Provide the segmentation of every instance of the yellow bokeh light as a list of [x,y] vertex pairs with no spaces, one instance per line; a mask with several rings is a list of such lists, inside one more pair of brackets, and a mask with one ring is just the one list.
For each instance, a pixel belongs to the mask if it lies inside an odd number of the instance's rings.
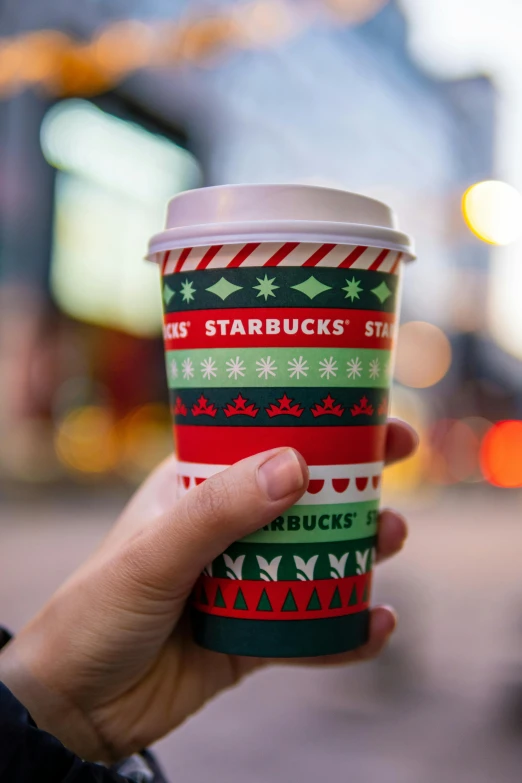
[[507,245],[519,238],[522,234],[522,195],[512,186],[502,181],[490,180],[477,183],[469,188],[464,194],[462,201],[462,209],[465,220],[469,228],[478,238],[487,243],[495,245]]
[[427,488],[425,480],[427,468],[431,458],[427,433],[427,423],[429,419],[429,408],[418,393],[402,387],[395,387],[393,395],[390,417],[404,419],[415,429],[420,439],[419,446],[412,457],[394,464],[385,470],[383,476],[383,504],[394,503],[394,498],[399,495],[412,497],[415,492],[420,491],[425,492]]
[[69,469],[75,472],[90,474],[101,474],[113,471],[118,461],[118,447],[115,428],[112,416],[108,410],[97,406],[87,406],[70,411],[59,424],[55,437],[55,447],[58,458]]
[[140,480],[173,451],[171,419],[169,407],[165,405],[153,404],[148,404],[132,411],[119,425],[119,435],[121,459],[118,471],[131,480]]
[[401,326],[399,333],[395,372],[396,379],[405,386],[416,388],[428,388],[439,382],[447,373],[451,364],[452,355],[451,346],[448,339],[441,329],[434,325],[426,322],[412,321]]

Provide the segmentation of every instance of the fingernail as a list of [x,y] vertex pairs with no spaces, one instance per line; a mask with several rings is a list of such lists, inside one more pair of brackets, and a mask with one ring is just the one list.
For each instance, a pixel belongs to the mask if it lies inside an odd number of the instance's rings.
[[271,501],[281,500],[287,496],[298,491],[304,487],[305,479],[302,466],[295,451],[290,448],[275,454],[259,466],[257,474],[257,480],[260,488]]
[[397,627],[398,621],[398,615],[394,607],[387,605],[383,605],[382,608],[387,610],[391,614],[393,618],[392,624],[387,633],[387,636],[391,635]]

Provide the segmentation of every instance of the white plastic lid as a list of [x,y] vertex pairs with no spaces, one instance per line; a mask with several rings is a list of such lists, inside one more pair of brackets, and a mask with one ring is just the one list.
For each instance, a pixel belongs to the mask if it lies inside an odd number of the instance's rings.
[[399,251],[405,254],[407,261],[415,257],[412,239],[398,230],[397,221],[393,211],[382,202],[352,192],[306,185],[226,185],[186,191],[173,198],[168,205],[166,230],[154,236],[150,241],[148,258],[156,261],[156,254],[172,249],[217,244],[230,244],[267,241],[278,242],[294,241],[365,245]]

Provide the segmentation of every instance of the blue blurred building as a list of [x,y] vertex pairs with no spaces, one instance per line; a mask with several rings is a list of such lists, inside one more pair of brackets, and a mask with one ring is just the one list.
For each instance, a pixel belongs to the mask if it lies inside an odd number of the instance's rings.
[[[488,248],[474,240],[465,227],[460,214],[460,197],[469,184],[492,175],[495,119],[495,89],[486,77],[445,83],[424,72],[408,53],[407,22],[395,1],[389,2],[373,19],[359,26],[346,26],[325,11],[276,46],[225,52],[211,67],[183,66],[166,71],[145,71],[130,78],[112,94],[112,105],[133,109],[132,119],[153,118],[165,131],[180,134],[201,163],[206,185],[228,182],[294,182],[323,183],[369,194],[390,202],[398,214],[402,228],[416,236],[420,261],[409,271],[405,313],[451,326],[455,289],[462,287],[457,272],[463,267],[486,271]],[[20,255],[31,258],[31,269],[44,268],[49,257],[49,207],[53,180],[39,156],[39,124],[47,108],[39,98],[26,94],[0,109],[8,112],[8,181],[25,182],[29,198],[22,199],[3,226],[4,268],[14,268]],[[109,0],[71,5],[63,0],[19,0],[4,7],[6,31],[30,26],[56,26],[88,39],[102,24],[129,13],[129,4]],[[132,4],[131,15],[154,18],[186,11],[187,3],[168,4],[141,0]],[[27,224],[29,202],[34,230],[29,238],[20,228]],[[213,8],[225,8],[226,1]]]

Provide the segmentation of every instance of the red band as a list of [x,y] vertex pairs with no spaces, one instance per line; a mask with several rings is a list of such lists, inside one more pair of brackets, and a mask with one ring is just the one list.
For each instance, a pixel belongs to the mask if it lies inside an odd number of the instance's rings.
[[229,465],[256,453],[279,447],[292,447],[301,453],[308,465],[343,465],[384,461],[386,426],[326,427],[259,427],[254,430],[249,427],[234,427],[179,425],[173,428],[177,454],[179,461],[213,464]]
[[[165,314],[165,345],[167,350],[207,348],[274,347],[303,347],[392,349],[395,315],[391,313],[367,310],[292,308],[236,308],[238,309],[207,310]],[[293,334],[287,333],[292,328]],[[173,328],[174,323],[180,327]]]
[[[193,596],[193,605],[200,611],[219,616],[260,620],[282,620],[321,619],[327,617],[339,617],[368,609],[371,586],[371,572],[360,576],[312,581],[291,581],[271,582],[227,579],[204,576],[200,577]],[[263,609],[262,597],[264,592],[267,602],[264,604],[272,609]]]

